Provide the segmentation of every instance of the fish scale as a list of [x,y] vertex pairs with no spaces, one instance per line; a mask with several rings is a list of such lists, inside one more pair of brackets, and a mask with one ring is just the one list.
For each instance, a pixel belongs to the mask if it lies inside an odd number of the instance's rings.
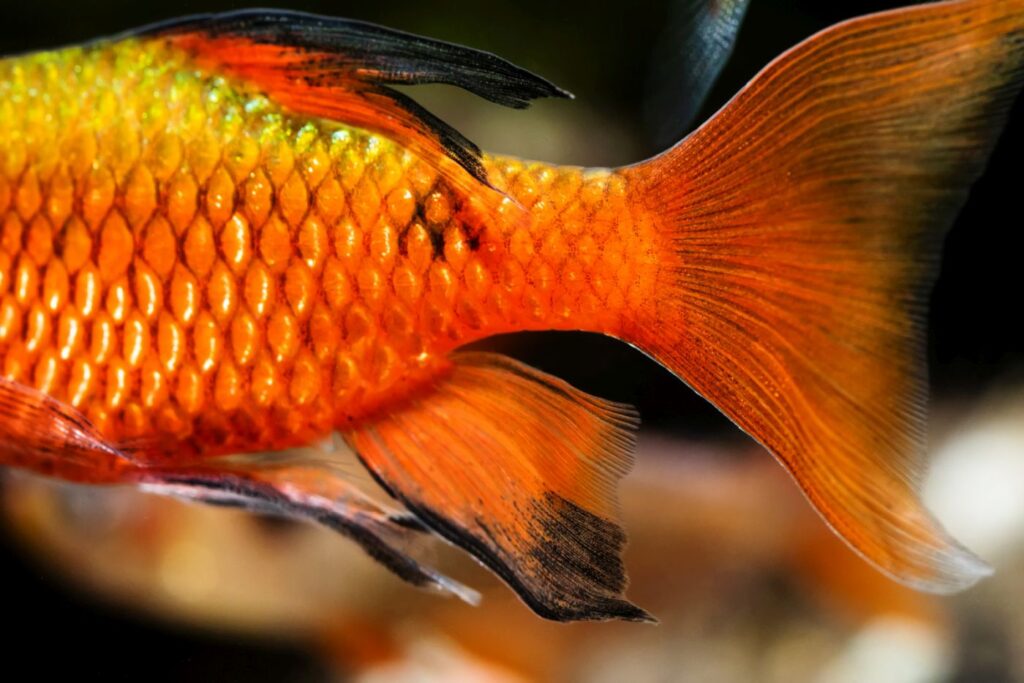
[[[0,355],[5,378],[29,384],[82,410],[110,440],[147,437],[210,454],[302,444],[403,394],[441,369],[449,350],[495,333],[529,329],[586,329],[617,333],[629,298],[640,299],[655,266],[626,201],[626,180],[619,174],[486,157],[485,166],[492,184],[512,196],[506,224],[482,226],[465,218],[465,199],[425,162],[381,136],[335,124],[293,117],[239,84],[184,68],[181,52],[126,41],[110,47],[78,48],[0,63],[4,147],[0,194]],[[117,104],[106,97],[81,99],[81,91],[115,93]]]

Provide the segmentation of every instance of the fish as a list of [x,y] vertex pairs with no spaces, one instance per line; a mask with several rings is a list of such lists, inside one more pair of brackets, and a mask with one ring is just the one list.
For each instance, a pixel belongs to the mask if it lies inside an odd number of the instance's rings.
[[[992,570],[950,535],[921,502],[927,382],[923,353],[927,304],[945,233],[981,171],[1024,81],[1024,0],[951,0],[854,18],[818,33],[777,58],[715,114],[662,154],[622,168],[588,169],[489,155],[394,86],[444,82],[511,108],[569,92],[494,55],[366,23],[287,11],[251,10],[186,17],[82,45],[0,59],[0,464],[80,483],[135,485],[149,492],[314,521],[347,536],[407,582],[476,603],[479,595],[418,557],[422,539],[437,538],[461,548],[499,577],[540,617],[561,621],[654,618],[625,597],[624,532],[617,520],[616,486],[631,467],[638,414],[499,353],[463,348],[495,334],[537,330],[582,330],[614,337],[650,356],[707,399],[781,462],[828,525],[870,564],[901,583],[938,594],[963,590]],[[319,444],[335,433],[390,498],[372,496],[331,456],[284,456],[279,451]]]

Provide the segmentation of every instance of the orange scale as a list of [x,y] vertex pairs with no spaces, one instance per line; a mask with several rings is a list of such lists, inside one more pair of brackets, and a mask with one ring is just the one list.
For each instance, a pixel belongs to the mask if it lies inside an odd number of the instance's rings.
[[224,151],[223,166],[235,181],[241,183],[256,167],[259,162],[261,151],[258,143],[248,135],[242,135],[230,142]]
[[218,409],[225,412],[234,412],[241,406],[245,396],[245,387],[242,375],[229,359],[221,364],[218,370],[213,389],[213,399]]
[[292,257],[292,243],[289,225],[274,211],[259,231],[259,253],[264,263],[275,273],[283,272]]
[[[45,203],[45,212],[54,226],[63,226],[71,216],[74,209],[75,193],[74,182],[65,165],[60,169],[52,180],[46,194]],[[0,196],[0,213],[6,211]]]
[[410,188],[404,184],[398,186],[388,194],[387,201],[387,212],[394,224],[400,228],[404,228],[411,221],[416,210],[416,197]]
[[358,291],[363,301],[371,309],[378,312],[387,294],[387,283],[380,269],[376,267],[371,263],[367,263],[357,272],[356,280]]
[[341,183],[332,175],[321,182],[315,194],[315,205],[318,212],[327,222],[332,223],[342,215],[346,207],[346,199]]
[[299,349],[301,338],[298,324],[294,317],[286,310],[278,308],[268,321],[266,333],[267,342],[274,355],[274,360],[280,363],[292,359]]
[[175,399],[185,414],[195,416],[202,410],[206,397],[206,385],[202,375],[193,364],[188,363],[183,366],[178,374],[174,393]]
[[409,262],[417,273],[423,274],[430,265],[434,256],[434,247],[430,231],[420,223],[416,222],[411,225],[406,232],[404,238],[406,254]]
[[74,307],[67,307],[60,314],[58,321],[56,342],[59,355],[62,360],[70,360],[73,356],[77,355],[84,345],[85,328],[81,318]]
[[192,330],[193,350],[193,356],[200,372],[206,374],[213,372],[222,358],[224,343],[223,336],[216,322],[208,312],[204,311],[199,314]]
[[68,380],[68,400],[73,407],[80,408],[87,403],[96,387],[96,370],[93,364],[87,360],[78,358],[72,364]]
[[369,258],[376,263],[383,271],[390,272],[398,253],[398,231],[392,226],[383,220],[370,232]]
[[294,155],[289,141],[281,137],[272,138],[264,151],[263,160],[263,167],[266,171],[269,179],[275,187],[282,187],[293,170],[295,162]]
[[21,256],[18,260],[14,276],[14,295],[19,304],[26,307],[38,297],[39,283],[39,277],[37,267],[30,259],[25,256]]
[[34,376],[34,386],[38,390],[60,400],[62,397],[59,392],[63,382],[64,366],[61,362],[57,352],[52,348],[44,351],[36,362]]
[[167,218],[175,230],[179,234],[183,233],[191,223],[198,211],[198,197],[199,187],[192,173],[185,169],[178,171],[170,182],[165,194],[165,206]]
[[105,364],[116,351],[117,339],[115,325],[109,316],[104,312],[100,312],[92,323],[89,336],[90,342],[90,357],[97,364]]
[[207,218],[213,226],[218,228],[224,225],[234,212],[235,184],[228,170],[221,166],[214,171],[205,189],[205,210]]
[[376,322],[374,318],[365,306],[358,304],[353,304],[349,309],[345,317],[345,330],[344,335],[346,342],[352,345],[369,340],[374,334],[376,326]]
[[131,370],[125,362],[118,358],[113,358],[107,366],[104,405],[108,410],[115,410],[123,406],[129,397],[132,381]]
[[198,278],[205,278],[209,272],[217,258],[217,249],[214,239],[213,226],[202,215],[198,215],[189,227],[184,241],[183,252],[185,262],[194,275]]
[[182,410],[176,404],[165,401],[155,404],[160,406],[156,413],[155,424],[161,433],[179,441],[187,439],[193,433],[193,422],[185,416]]
[[139,403],[133,401],[127,404],[122,411],[122,422],[125,437],[129,439],[150,434],[150,427],[148,413]]
[[11,283],[13,274],[12,269],[13,261],[10,255],[5,251],[0,250],[0,295],[7,293]]
[[423,290],[423,284],[422,280],[415,270],[407,265],[399,265],[395,270],[392,276],[392,282],[396,293],[400,300],[411,306],[419,300]]
[[246,367],[254,362],[260,349],[261,339],[261,330],[256,320],[248,310],[242,308],[232,320],[230,333],[233,358],[239,366]]
[[309,186],[315,188],[319,186],[331,169],[331,161],[330,157],[325,150],[322,144],[318,142],[304,156],[301,163],[301,170],[302,174]]
[[37,214],[30,222],[27,230],[25,250],[39,267],[43,267],[52,257],[54,236],[50,221],[44,214]]
[[227,266],[221,261],[217,261],[213,268],[208,280],[207,289],[207,299],[210,311],[221,326],[227,325],[237,308],[239,298],[238,287],[234,276]]
[[3,373],[3,377],[13,382],[23,382],[30,372],[32,365],[31,357],[22,344],[16,343],[8,348],[4,357]]
[[132,306],[130,287],[126,278],[122,278],[110,285],[107,292],[106,303],[106,311],[114,322],[119,324],[124,322]]
[[431,300],[439,306],[449,306],[455,298],[458,285],[456,277],[451,267],[445,263],[435,262],[431,267],[429,273],[429,288]]
[[115,433],[115,420],[109,411],[105,409],[99,401],[94,401],[89,404],[86,413],[89,420],[100,434],[111,435]]
[[62,262],[54,259],[47,267],[43,280],[43,301],[46,308],[51,314],[56,314],[64,307],[68,300],[70,285],[67,271]]
[[37,174],[34,167],[30,167],[22,176],[14,195],[14,207],[24,222],[28,222],[40,210],[43,200],[42,192]]
[[274,194],[272,182],[261,169],[257,169],[246,182],[243,191],[243,208],[250,224],[257,227],[262,226],[269,216],[274,204]]
[[463,273],[463,280],[465,283],[468,294],[480,301],[484,300],[492,285],[493,279],[490,272],[479,257],[471,257],[467,264]]
[[311,312],[312,306],[318,294],[318,288],[312,273],[307,265],[302,262],[295,262],[286,270],[284,288],[285,296],[294,315],[301,322],[306,320]]
[[347,264],[352,265],[362,259],[365,255],[363,232],[352,220],[345,218],[336,225],[333,234],[335,251],[339,259]]
[[154,322],[162,308],[164,299],[163,286],[158,275],[145,264],[136,262],[134,268],[134,285],[133,290],[138,311],[147,322]]
[[249,221],[241,213],[234,213],[223,227],[220,234],[220,248],[228,265],[236,276],[241,275],[247,266],[252,256],[251,235]]
[[131,232],[126,222],[119,212],[115,210],[110,212],[102,227],[100,237],[100,248],[97,260],[100,276],[106,284],[122,277],[127,271],[134,251],[134,240]]
[[157,181],[165,182],[177,172],[183,159],[183,146],[179,136],[172,133],[165,133],[158,137],[146,154],[145,160]]
[[281,389],[281,381],[278,376],[275,363],[268,357],[264,355],[257,359],[252,370],[250,382],[250,395],[255,405],[259,407],[268,407],[274,402]]
[[318,397],[321,386],[322,376],[318,362],[310,352],[304,350],[296,359],[292,371],[289,391],[292,402],[297,406],[305,406],[310,404]]
[[382,199],[376,185],[370,180],[364,177],[353,190],[349,202],[349,206],[359,225],[366,230],[370,230],[375,225],[381,209]]
[[0,236],[0,247],[11,256],[15,256],[21,252],[22,244],[22,236],[24,229],[24,225],[20,218],[13,212],[8,212],[3,220],[2,233]]
[[172,376],[180,368],[185,355],[186,345],[185,333],[177,321],[167,312],[162,312],[159,317],[157,332],[157,350],[160,363],[165,372]]
[[300,173],[292,173],[285,182],[278,193],[278,205],[281,215],[289,226],[299,227],[304,219],[309,207],[309,191]]
[[197,279],[188,269],[179,264],[175,268],[170,287],[170,307],[175,317],[180,324],[187,327],[193,323],[198,313],[200,302],[200,291]]
[[267,315],[273,306],[276,296],[276,285],[273,277],[265,264],[257,260],[247,271],[244,283],[244,298],[250,311],[259,319]]
[[75,306],[85,319],[91,319],[101,308],[103,290],[98,271],[90,262],[77,274],[75,282]]
[[313,348],[313,353],[318,360],[325,361],[336,353],[341,337],[341,324],[331,312],[329,308],[321,304],[317,304],[312,313],[309,320],[309,333]]
[[208,130],[203,133],[188,146],[188,162],[197,180],[201,185],[207,182],[220,162],[222,149],[217,135],[213,132]]
[[550,294],[542,290],[531,288],[526,290],[523,296],[522,303],[523,310],[528,318],[535,322],[539,322],[543,321],[547,318],[550,308],[550,303],[551,299]]
[[[163,217],[158,215],[152,219],[146,228],[142,244],[142,255],[144,260],[161,279],[166,280],[173,270],[177,259],[177,241],[171,224]],[[64,256],[67,258],[67,251]]]
[[69,171],[74,179],[79,180],[85,177],[93,168],[98,147],[98,143],[95,134],[88,129],[72,134],[66,139],[61,148],[62,155],[68,163]]
[[150,354],[150,327],[144,318],[136,312],[126,320],[123,333],[122,350],[122,357],[130,368],[138,369]]
[[145,165],[139,164],[131,171],[127,179],[123,193],[123,200],[125,216],[132,227],[137,229],[142,227],[149,221],[157,207],[157,192],[156,183],[150,170]]
[[307,267],[315,271],[319,270],[328,254],[330,249],[328,231],[320,217],[312,213],[304,221],[299,231],[298,238],[298,247],[300,255]]

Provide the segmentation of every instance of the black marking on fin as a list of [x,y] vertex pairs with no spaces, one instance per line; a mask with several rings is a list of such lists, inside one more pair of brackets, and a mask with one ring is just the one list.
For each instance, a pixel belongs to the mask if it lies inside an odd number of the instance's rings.
[[[625,600],[610,596],[622,593],[626,585],[625,569],[619,555],[626,540],[624,532],[614,523],[599,517],[554,494],[547,493],[544,502],[549,508],[535,517],[550,518],[554,509],[557,521],[547,525],[530,555],[540,566],[559,566],[569,569],[581,579],[578,583],[560,582],[556,591],[538,591],[538,585],[528,586],[492,548],[430,508],[400,495],[397,499],[429,528],[455,545],[467,551],[482,564],[500,577],[535,613],[544,618],[561,622],[619,619],[638,622],[657,623],[657,619],[641,608]],[[588,584],[600,587],[596,594],[588,589]],[[554,543],[544,537],[560,539]]]
[[[546,80],[489,53],[362,22],[290,11],[268,10],[245,10],[230,13],[197,15],[150,26],[129,33],[133,36],[179,38],[198,38],[201,43],[238,40],[255,47],[280,48],[280,64],[274,64],[275,55],[257,58],[258,67],[246,60],[246,52],[228,50],[216,59],[229,68],[237,68],[250,74],[255,67],[272,78],[283,79],[291,93],[285,106],[293,106],[305,96],[321,99],[307,112],[344,121],[345,111],[331,112],[327,103],[345,93],[378,111],[382,122],[395,117],[395,109],[410,117],[451,158],[476,180],[491,188],[479,148],[448,124],[424,109],[410,98],[388,86],[442,83],[459,87],[498,104],[521,109],[539,97],[572,97],[569,93]],[[368,127],[366,120],[354,124]]]
[[531,100],[546,97],[571,98],[571,94],[548,81],[491,53],[360,21],[286,10],[247,9],[225,13],[193,15],[148,26],[135,31],[133,35],[157,35],[194,32],[201,32],[213,37],[241,37],[257,43],[327,53],[315,66],[339,71],[368,83],[399,85],[438,83],[454,85],[500,105],[516,108],[526,107]]

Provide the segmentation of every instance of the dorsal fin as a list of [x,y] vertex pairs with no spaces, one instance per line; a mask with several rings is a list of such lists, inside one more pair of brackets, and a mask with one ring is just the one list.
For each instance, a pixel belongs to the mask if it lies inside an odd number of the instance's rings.
[[[387,86],[440,83],[457,86],[498,104],[518,108],[526,107],[531,100],[543,97],[572,97],[568,92],[492,54],[363,22],[288,11],[262,9],[192,16],[140,29],[132,35],[166,39],[195,56],[199,64],[255,84],[281,105],[297,113],[331,119],[385,134],[430,159],[450,158],[476,180],[489,185],[478,147],[449,125],[424,110],[411,99]],[[456,184],[470,190],[464,179],[455,178]]]

